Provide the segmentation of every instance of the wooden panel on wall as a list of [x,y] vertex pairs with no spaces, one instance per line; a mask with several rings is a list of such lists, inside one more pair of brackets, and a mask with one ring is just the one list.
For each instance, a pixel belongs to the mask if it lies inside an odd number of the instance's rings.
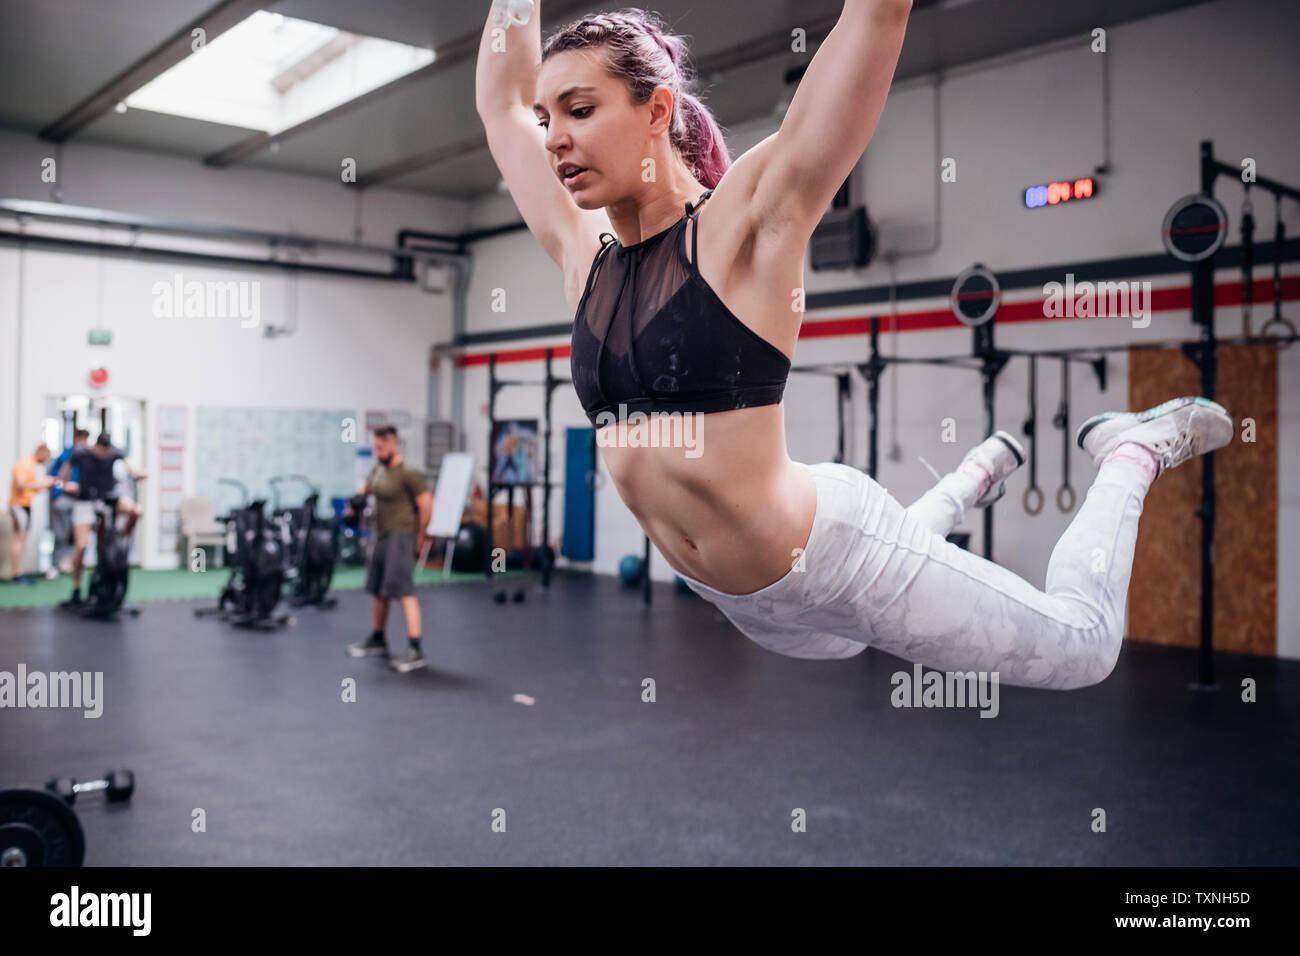
[[[1276,655],[1278,489],[1277,484],[1277,353],[1269,346],[1225,346],[1218,349],[1218,379],[1216,399],[1232,415],[1237,430],[1232,443],[1215,454],[1216,500],[1215,541],[1214,646],[1217,650]],[[1202,474],[1200,459],[1194,459],[1159,477],[1147,495],[1139,531],[1129,601],[1129,635],[1133,640],[1196,647],[1200,641],[1201,519],[1196,515],[1200,505]],[[1129,360],[1129,409],[1146,409],[1176,396],[1200,394],[1200,370],[1179,351],[1132,351]],[[1245,419],[1254,420],[1254,442],[1242,442]]]

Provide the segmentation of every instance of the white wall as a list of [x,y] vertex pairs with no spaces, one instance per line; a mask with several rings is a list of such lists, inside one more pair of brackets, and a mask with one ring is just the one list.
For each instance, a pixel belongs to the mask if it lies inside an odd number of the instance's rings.
[[[897,262],[899,281],[952,275],[977,260],[999,271],[1160,252],[1161,218],[1176,198],[1199,189],[1198,142],[1208,138],[1227,163],[1253,156],[1261,174],[1294,184],[1300,182],[1300,85],[1293,40],[1300,30],[1300,6],[1285,0],[1228,0],[1110,28],[1107,54],[1091,53],[1086,35],[1070,48],[1054,45],[1015,59],[951,72],[939,86],[941,126],[938,155],[934,143],[935,86],[931,77],[895,88],[853,186],[880,229],[881,250],[903,253],[931,245],[937,157],[955,158],[958,181],[941,185],[942,223],[937,251]],[[929,366],[890,369],[881,391],[881,482],[907,504],[933,482],[918,456],[945,472],[982,436],[979,375]],[[521,232],[477,245],[469,315],[470,332],[572,320],[563,299],[562,276],[530,236]],[[1041,587],[1051,549],[1071,518],[1050,504],[1061,477],[1061,434],[1049,425],[1059,389],[1056,367],[1039,364],[1039,484],[1049,496],[1049,507],[1032,519],[1014,502],[997,509],[996,559]],[[998,328],[999,345],[1028,348],[1081,346],[1194,336],[1187,313],[1163,313],[1140,331],[1117,319],[1010,323]],[[829,460],[835,451],[834,390],[829,380],[794,375],[785,394],[791,457],[807,461]],[[1089,174],[1103,161],[1101,72],[1103,54],[1111,66],[1112,170],[1093,201],[1027,212],[1020,201],[1025,186]],[[641,552],[641,532],[611,485],[597,493],[596,571],[613,573],[622,554]],[[1280,473],[1284,480],[1300,462],[1300,349],[1280,356]],[[1080,367],[1073,370],[1072,427],[1098,410],[1127,408],[1127,362],[1113,356],[1110,390],[1103,394]],[[969,352],[970,332],[954,329],[883,336],[887,355],[948,355]],[[1293,482],[1281,480],[1279,581],[1300,575],[1300,497]],[[998,378],[998,425],[1018,434],[1026,411],[1027,365],[1015,361]],[[866,359],[868,345],[863,337],[801,340],[796,364]],[[807,272],[808,292],[885,284],[890,275],[883,255],[866,269],[831,274]],[[469,446],[481,460],[486,451],[485,370],[472,366],[467,375]],[[493,196],[473,209],[474,226],[519,220],[507,197]],[[498,401],[498,417],[537,414],[539,395],[507,390]],[[588,424],[570,388],[556,399],[557,451],[564,427]],[[852,464],[865,466],[865,386],[856,387]],[[777,128],[767,125],[730,132],[728,143],[736,156]],[[1076,448],[1071,457],[1072,484],[1082,497],[1095,470]],[[1236,243],[1240,186],[1220,179],[1218,194],[1229,210]],[[1300,595],[1279,587],[1279,622],[1294,621],[1300,611]],[[1300,632],[1279,627],[1279,654],[1300,658]],[[875,306],[809,313],[807,320],[887,313]],[[1258,239],[1271,238],[1272,203],[1257,199]],[[959,423],[955,446],[940,442],[941,421],[951,416]],[[510,377],[538,378],[538,363],[506,365]],[[1240,330],[1235,309],[1217,313],[1225,335]],[[946,300],[903,302],[901,312],[946,307]],[[507,313],[490,311],[493,288],[507,290]],[[1187,275],[1152,277],[1154,286],[1187,285]],[[1284,211],[1290,236],[1300,229],[1295,203]],[[1035,290],[1008,293],[1006,302],[1042,299]],[[656,554],[655,578],[671,579],[671,568]],[[980,514],[965,520],[980,550]],[[884,458],[895,436],[902,455],[897,463]],[[1009,501],[1017,502],[1026,478],[1012,480]],[[1250,409],[1230,409],[1238,419],[1250,416]]]
[[[210,168],[189,157],[121,149],[97,143],[74,140],[64,146],[58,171],[63,203],[92,206],[163,219],[287,232],[352,241],[357,215],[357,191],[340,183],[245,165],[222,169]],[[361,242],[391,246],[401,227],[458,233],[465,225],[468,210],[465,202],[379,187],[360,193]],[[52,185],[41,180],[43,159],[55,156],[54,146],[26,133],[0,127],[0,195],[8,198],[50,201]]]
[[[102,364],[110,371],[109,393],[146,400],[148,471],[157,476],[157,409],[163,405],[184,405],[189,411],[185,491],[194,488],[194,409],[201,405],[312,409],[407,409],[420,421],[426,408],[429,347],[450,337],[452,296],[424,293],[417,284],[261,269],[27,249],[0,244],[0,466],[7,477],[16,453],[28,454],[37,442],[47,396],[87,392],[88,369]],[[249,168],[213,170],[185,158],[136,152],[74,142],[65,149],[60,171],[64,202],[179,221],[353,239],[356,195],[330,182]],[[298,329],[292,336],[270,339],[234,318],[156,318],[152,308],[154,283],[170,281],[177,272],[187,281],[258,282],[264,323],[287,321],[296,284]],[[464,228],[465,203],[378,189],[364,193],[361,205],[362,241],[391,247],[400,228],[455,232]],[[0,197],[49,201],[50,186],[39,181],[40,163],[51,147],[30,136],[0,129]],[[169,559],[158,553],[156,508],[144,523],[145,562],[156,567]],[[106,349],[87,346],[86,331],[97,324],[113,330],[113,344]],[[35,552],[35,540],[29,543],[29,567]]]

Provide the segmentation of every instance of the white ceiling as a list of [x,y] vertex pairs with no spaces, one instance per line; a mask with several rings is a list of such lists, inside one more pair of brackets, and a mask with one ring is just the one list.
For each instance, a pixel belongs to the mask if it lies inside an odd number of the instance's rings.
[[[0,126],[37,133],[215,5],[213,0],[0,0]],[[470,57],[448,69],[404,85],[284,138],[276,153],[262,147],[238,162],[334,180],[342,156],[357,159],[359,175],[420,154],[483,135],[474,107],[474,58]],[[931,73],[1105,26],[1188,5],[1199,0],[916,0],[898,72],[899,79]],[[281,0],[266,9],[364,34],[431,47],[481,33],[489,0]],[[662,0],[652,5],[677,32],[689,35],[695,62],[765,36],[837,16],[841,0]],[[77,138],[193,158],[197,162],[250,136],[249,130],[135,110],[120,114],[110,110],[77,134]],[[750,63],[704,79],[705,98],[725,128],[771,113],[782,93],[785,69],[807,60],[788,53]],[[390,180],[386,186],[451,197],[470,198],[492,190],[500,177],[485,149]],[[543,0],[544,36],[557,27],[556,0]],[[620,3],[595,3],[584,9],[612,9]]]

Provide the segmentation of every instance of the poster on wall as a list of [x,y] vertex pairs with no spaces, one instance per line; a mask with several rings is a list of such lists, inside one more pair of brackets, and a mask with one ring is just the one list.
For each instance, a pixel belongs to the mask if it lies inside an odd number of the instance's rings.
[[180,448],[184,446],[186,409],[184,406],[161,406],[159,410],[159,447]]
[[158,550],[162,555],[171,555],[178,552],[184,472],[183,468],[187,409],[183,406],[160,406],[158,414],[158,434],[159,468],[157,485],[158,493],[159,525]]
[[496,485],[533,484],[537,479],[537,453],[539,446],[538,419],[500,420],[494,424],[492,436],[491,461],[491,481]]

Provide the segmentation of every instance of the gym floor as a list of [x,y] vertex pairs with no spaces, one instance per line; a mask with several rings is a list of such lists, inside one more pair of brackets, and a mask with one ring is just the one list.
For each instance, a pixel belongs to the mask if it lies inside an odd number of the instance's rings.
[[[547,592],[529,581],[526,603],[494,605],[483,582],[421,587],[429,670],[398,676],[376,659],[350,660],[342,650],[368,618],[368,596],[344,591],[335,612],[300,611],[294,626],[278,632],[251,632],[191,617],[200,602],[162,601],[121,622],[89,622],[46,608],[0,611],[0,669],[103,671],[105,708],[97,720],[72,710],[8,710],[0,748],[5,787],[110,765],[133,768],[138,786],[131,803],[114,807],[89,797],[76,805],[87,835],[86,865],[760,864],[993,865],[1279,865],[1300,860],[1300,830],[1294,826],[1294,781],[1300,778],[1300,663],[1220,653],[1215,693],[1191,691],[1195,652],[1128,641],[1114,673],[1102,684],[1068,694],[1002,687],[996,719],[981,719],[977,709],[892,707],[890,675],[912,666],[873,650],[845,663],[780,658],[747,641],[700,599],[657,584],[651,609],[614,577],[560,575]],[[1241,702],[1245,678],[1256,681],[1258,703]],[[807,832],[791,832],[796,807],[807,811]],[[207,832],[190,831],[195,808],[205,811]],[[346,678],[356,679],[356,702],[342,702]],[[654,679],[655,702],[642,701],[645,679]],[[1105,811],[1106,832],[1092,830],[1097,807]],[[507,832],[492,831],[502,809]],[[389,626],[393,650],[402,628]]]

